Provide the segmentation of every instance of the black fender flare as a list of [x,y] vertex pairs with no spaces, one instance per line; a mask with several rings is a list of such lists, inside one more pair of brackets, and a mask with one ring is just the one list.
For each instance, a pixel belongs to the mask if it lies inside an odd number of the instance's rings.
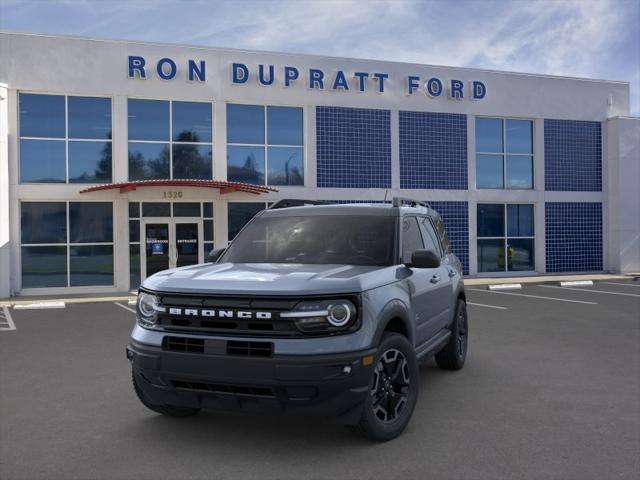
[[397,318],[401,320],[408,337],[409,342],[413,345],[414,337],[414,330],[412,322],[410,320],[410,309],[405,303],[397,299],[395,299],[388,302],[380,312],[379,319],[373,339],[373,346],[378,346],[380,343],[386,328],[393,319]]

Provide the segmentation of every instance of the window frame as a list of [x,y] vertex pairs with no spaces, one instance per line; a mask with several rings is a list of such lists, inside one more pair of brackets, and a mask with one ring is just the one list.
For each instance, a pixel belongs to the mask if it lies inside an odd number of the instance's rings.
[[[444,247],[440,238],[435,228],[435,225],[433,220],[429,215],[418,217],[422,220],[419,223],[420,230],[423,237],[423,245],[425,242],[424,235],[429,236],[434,243],[438,250],[433,253],[437,253],[442,260],[446,253]],[[423,232],[421,225],[427,222],[431,227],[431,231],[433,232],[433,236],[429,233],[428,228],[425,224],[424,228],[427,231]]]
[[[273,185],[268,183],[269,171],[269,148],[300,148],[302,151],[302,173],[303,181],[301,185],[288,185],[272,184],[278,187],[304,187],[307,175],[307,145],[308,141],[307,134],[307,108],[305,105],[283,104],[273,104],[250,102],[227,101],[225,104],[225,122],[227,117],[227,109],[229,105],[258,106],[264,108],[264,144],[257,143],[253,144],[243,143],[226,142],[227,162],[228,169],[228,146],[262,148],[264,152],[264,183],[258,185]],[[278,144],[270,144],[268,137],[268,124],[269,122],[268,109],[270,107],[298,108],[302,110],[302,145]]]
[[[26,203],[65,203],[65,218],[66,234],[64,242],[56,243],[22,243],[22,221],[19,222],[19,227],[18,238],[20,238],[19,249],[20,247],[20,283],[22,286],[22,247],[64,247],[66,252],[66,285],[53,287],[48,286],[40,287],[27,287],[27,290],[41,291],[42,290],[60,288],[85,288],[108,287],[115,287],[116,283],[116,260],[115,239],[116,235],[115,228],[115,214],[114,201],[106,200],[28,200],[20,199],[19,206],[20,217],[22,217],[22,206]],[[111,204],[112,218],[112,242],[87,242],[71,243],[70,218],[69,212],[70,203],[107,203]],[[112,284],[83,285],[71,285],[71,247],[81,247],[84,246],[112,246]]]
[[[476,190],[512,190],[531,191],[536,189],[535,166],[535,119],[522,117],[502,117],[482,115],[475,116],[474,123],[479,119],[487,119],[500,120],[502,128],[502,152],[495,152],[481,151],[477,150],[477,130],[476,130],[474,142],[476,172]],[[508,120],[527,121],[531,123],[531,153],[511,153],[507,152],[507,131],[506,126]],[[478,180],[477,168],[479,155],[487,155],[500,156],[502,159],[502,188],[482,187],[478,186]],[[521,189],[523,188],[512,188],[508,186],[507,167],[507,156],[526,157],[531,159],[531,178],[532,176],[531,188]]]
[[[130,143],[163,145],[167,145],[169,152],[169,179],[174,179],[173,160],[173,145],[186,145],[207,146],[211,146],[211,177],[205,180],[211,180],[215,179],[215,135],[216,131],[215,108],[215,101],[210,99],[205,99],[201,100],[146,97],[132,96],[127,96],[127,116],[126,131],[127,159],[127,177],[128,181],[133,181],[130,176],[129,151]],[[157,140],[133,140],[129,138],[129,100],[139,100],[168,102],[169,106],[168,131],[168,137],[165,141]],[[210,105],[211,111],[211,142],[182,142],[173,140],[173,102],[186,103],[200,103]]]
[[[17,93],[17,120],[18,166],[17,170],[18,178],[18,183],[24,185],[47,185],[51,184],[64,185],[87,185],[96,184],[96,182],[69,182],[69,142],[107,143],[111,143],[111,177],[108,183],[113,183],[114,165],[114,95],[86,94],[72,94],[49,92],[42,92],[27,90],[19,90]],[[64,135],[62,138],[54,137],[45,137],[21,136],[20,108],[20,94],[30,95],[53,96],[64,97]],[[64,142],[65,179],[61,182],[37,182],[31,181],[23,182],[21,179],[22,172],[21,157],[21,140],[51,141]],[[111,127],[111,139],[93,139],[69,137],[69,110],[68,97],[77,97],[109,99],[110,103]]]
[[[478,222],[478,206],[487,204],[490,205],[501,205],[503,208],[503,220],[504,236],[479,236],[476,229],[476,250],[480,240],[502,240],[505,253],[505,265],[503,270],[495,271],[483,271],[479,269],[478,255],[475,256],[478,263],[478,273],[494,274],[520,272],[535,272],[535,246],[536,242],[535,229],[535,203],[531,202],[494,202],[489,201],[485,202],[478,202],[476,205],[476,226]],[[534,256],[533,270],[510,270],[508,267],[507,254],[508,242],[510,239],[517,240],[521,239],[526,240],[533,240],[533,245],[532,252]],[[531,206],[532,210],[533,236],[512,236],[508,235],[508,206],[519,206],[526,205]]]
[[[420,226],[419,220],[422,216],[411,214],[407,215],[401,215],[398,222],[400,237],[399,251],[400,263],[402,265],[406,265],[404,258],[404,246],[405,234],[402,223],[407,219],[413,219],[416,225],[418,234],[422,243],[422,249],[426,248],[425,247],[424,240]],[[411,252],[412,255],[415,250]],[[411,260],[409,258],[409,263]]]

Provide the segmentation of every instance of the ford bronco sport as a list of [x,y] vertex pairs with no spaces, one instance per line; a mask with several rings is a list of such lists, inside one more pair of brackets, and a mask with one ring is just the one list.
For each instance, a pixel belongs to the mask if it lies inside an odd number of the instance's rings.
[[392,204],[317,205],[313,202],[283,200],[254,217],[225,250],[211,251],[211,263],[163,271],[145,279],[138,293],[137,318],[126,353],[132,364],[134,390],[143,404],[155,412],[172,416],[190,416],[202,408],[332,416],[373,440],[389,440],[399,435],[408,424],[418,398],[420,373],[417,361],[434,356],[438,367],[456,371],[464,366],[468,340],[467,315],[461,265],[453,253],[441,219],[427,204],[394,197]]

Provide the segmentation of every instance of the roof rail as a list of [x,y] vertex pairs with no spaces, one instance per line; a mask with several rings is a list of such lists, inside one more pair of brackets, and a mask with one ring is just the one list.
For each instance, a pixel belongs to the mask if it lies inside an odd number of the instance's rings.
[[402,197],[393,197],[392,202],[392,206],[395,207],[407,206],[412,207],[422,206],[427,208],[431,208],[428,202]]
[[293,199],[282,199],[273,204],[269,209],[279,209],[284,208],[304,206],[311,205],[324,205],[331,204],[331,201],[317,200]]

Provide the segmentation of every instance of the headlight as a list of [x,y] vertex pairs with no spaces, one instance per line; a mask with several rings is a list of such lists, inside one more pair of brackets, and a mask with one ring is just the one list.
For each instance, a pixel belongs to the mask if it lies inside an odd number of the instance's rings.
[[137,314],[138,322],[143,326],[151,327],[156,324],[158,318],[157,317],[158,312],[164,312],[165,308],[160,306],[160,302],[158,297],[152,294],[144,292],[139,292],[137,300]]
[[296,326],[299,330],[305,333],[333,333],[347,330],[353,327],[357,320],[357,312],[356,307],[352,301],[345,299],[332,299],[328,300],[308,301],[300,302],[293,311],[281,313],[280,318],[292,318]]

